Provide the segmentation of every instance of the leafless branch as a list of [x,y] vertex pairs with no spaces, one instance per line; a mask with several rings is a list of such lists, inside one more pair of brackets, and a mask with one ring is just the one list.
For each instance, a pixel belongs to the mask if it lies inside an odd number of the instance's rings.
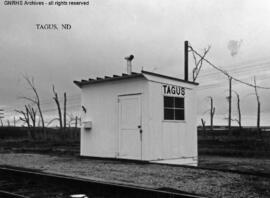
[[[22,97],[22,98],[27,100],[30,101],[36,105],[39,113],[40,118],[42,125],[42,127],[44,138],[48,138],[46,136],[45,125],[42,111],[41,107],[40,98],[34,83],[34,79],[32,76],[32,78],[25,76],[24,77],[24,78],[26,81],[28,85],[34,93],[34,98],[26,97]],[[33,113],[32,110],[31,112]]]
[[241,119],[242,121],[241,116],[242,118],[241,114],[240,101],[240,95],[238,94],[239,93],[233,90],[232,91],[236,94],[237,100],[237,105],[238,117],[237,121],[239,125],[240,128],[242,128],[242,127]]
[[193,82],[195,82],[201,70],[203,63],[205,57],[211,48],[210,44],[208,47],[204,49],[203,55],[200,57],[199,55],[199,60],[197,60],[196,54],[192,49],[192,53],[195,64],[195,68],[193,70]]
[[15,110],[15,112],[16,112],[22,115],[22,116],[19,117],[20,120],[26,123],[29,128],[31,127],[30,122],[29,115],[27,109],[27,107],[25,112],[21,110]]
[[65,91],[64,96],[64,113],[63,117],[64,121],[64,131],[66,128],[66,122],[67,114],[66,110],[67,102],[67,96]]
[[213,130],[213,120],[215,112],[215,107],[213,105],[213,97],[209,96],[208,98],[210,99],[210,122],[211,130]]
[[204,133],[206,130],[205,123],[206,125],[206,123],[203,119],[202,117],[201,120],[201,121]]
[[28,97],[23,96],[18,98],[23,99],[24,99],[29,101],[35,104],[37,104],[37,101],[33,99]]
[[59,122],[60,128],[61,130],[63,128],[62,121],[62,114],[59,100],[57,92],[55,90],[54,84],[53,87],[52,86],[54,97],[53,98],[57,106],[59,119],[58,118]]
[[51,119],[47,124],[47,127],[53,122],[57,120],[59,120],[59,118],[55,118]]

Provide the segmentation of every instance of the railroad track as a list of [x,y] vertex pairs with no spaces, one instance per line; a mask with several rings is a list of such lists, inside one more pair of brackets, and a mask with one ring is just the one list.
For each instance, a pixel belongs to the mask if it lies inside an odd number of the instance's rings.
[[140,187],[135,186],[111,183],[79,178],[35,171],[27,169],[22,169],[7,167],[0,167],[0,197],[13,198],[50,198],[50,197],[57,198],[67,198],[74,194],[85,194],[89,198],[145,198],[206,198],[202,196],[167,188],[160,189],[156,189]]
[[0,197],[3,198],[30,198],[28,197],[17,194],[6,191],[0,190]]

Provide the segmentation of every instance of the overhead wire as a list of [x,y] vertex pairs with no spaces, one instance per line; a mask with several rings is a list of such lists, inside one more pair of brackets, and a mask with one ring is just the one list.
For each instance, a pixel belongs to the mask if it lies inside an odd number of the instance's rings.
[[[266,70],[265,69],[270,67],[270,62],[267,63],[255,64],[243,67],[239,67],[232,69],[228,69],[230,70],[226,69],[231,73],[234,73],[234,75],[239,75],[244,73],[248,73],[255,70],[258,72],[262,72]],[[217,71],[215,72],[209,72],[205,74],[201,74],[199,77],[201,78],[206,77],[211,77],[216,75],[221,72]]]
[[230,78],[235,81],[246,85],[247,86],[253,87],[254,88],[256,87],[260,89],[268,89],[266,90],[270,89],[270,87],[265,87],[256,85],[256,86],[252,84],[239,79],[234,77],[225,70],[217,66],[210,61],[204,57],[199,53],[195,50],[194,50],[192,46],[189,45],[189,49],[192,51],[203,60],[206,62],[212,67],[222,73],[229,78]]
[[[218,79],[219,81],[217,82],[206,83],[204,84],[205,83],[200,83],[200,88],[199,86],[198,91],[206,90],[207,89],[211,89],[222,86],[227,86],[227,83],[223,83],[226,81],[221,81],[222,80]],[[261,73],[263,74],[257,75],[255,76],[257,77],[261,77],[257,80],[262,81],[266,79],[269,79],[269,74]],[[240,78],[243,79],[241,80],[247,79],[250,77],[248,76]]]

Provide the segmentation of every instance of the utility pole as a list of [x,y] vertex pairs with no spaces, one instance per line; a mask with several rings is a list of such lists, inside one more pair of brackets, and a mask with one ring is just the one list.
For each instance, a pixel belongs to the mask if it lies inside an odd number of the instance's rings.
[[254,85],[255,91],[257,102],[257,132],[260,133],[260,115],[261,111],[260,108],[261,110],[261,105],[259,96],[257,88],[256,79],[255,75],[254,78]]
[[232,77],[229,77],[229,95],[228,99],[229,103],[229,111],[228,122],[228,126],[230,132],[231,130],[231,104],[232,100],[231,102],[232,94]]
[[185,41],[184,44],[184,66],[185,64],[184,71],[184,77],[185,81],[188,81],[189,74],[188,69],[188,62],[189,64],[188,60],[189,50],[189,46],[188,41]]

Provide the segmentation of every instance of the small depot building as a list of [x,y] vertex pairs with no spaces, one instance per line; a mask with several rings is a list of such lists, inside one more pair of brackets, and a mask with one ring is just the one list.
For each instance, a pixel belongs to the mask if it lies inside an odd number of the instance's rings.
[[165,162],[171,160],[178,160],[178,164],[184,164],[197,165],[197,140],[196,117],[196,97],[195,88],[199,84],[172,77],[146,71],[142,71],[139,73],[124,74],[120,76],[115,75],[111,77],[106,76],[103,78],[75,81],[73,82],[81,88],[82,100],[82,105],[85,112],[81,129],[81,133],[80,156],[127,159],[158,162]]

